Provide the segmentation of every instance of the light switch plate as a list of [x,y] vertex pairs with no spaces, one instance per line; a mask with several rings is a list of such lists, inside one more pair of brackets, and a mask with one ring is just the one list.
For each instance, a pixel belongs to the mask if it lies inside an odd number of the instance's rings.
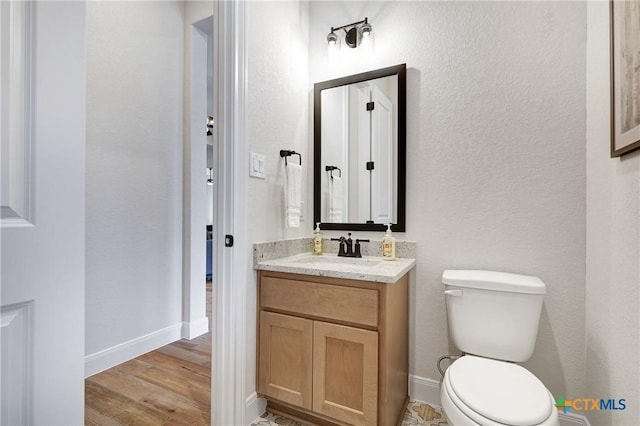
[[265,156],[254,152],[250,152],[250,158],[249,173],[251,177],[257,177],[255,178],[265,179]]

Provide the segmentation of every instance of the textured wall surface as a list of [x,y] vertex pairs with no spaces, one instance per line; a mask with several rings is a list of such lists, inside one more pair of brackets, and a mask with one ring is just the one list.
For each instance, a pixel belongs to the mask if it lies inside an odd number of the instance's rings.
[[[247,237],[250,242],[265,241],[311,235],[312,231],[310,178],[313,165],[307,149],[308,144],[310,115],[309,109],[307,36],[308,32],[308,5],[304,2],[253,1],[247,4],[247,143],[249,150],[265,155],[265,180],[248,177]],[[285,228],[284,215],[284,160],[279,157],[280,149],[287,149],[302,153],[303,165],[303,220],[299,229]],[[255,368],[256,278],[252,263],[252,246],[247,249],[247,278],[249,282],[247,296],[247,397],[255,391]],[[293,156],[288,161],[298,162],[298,156]]]
[[[410,373],[439,381],[435,360],[441,355],[454,351],[448,340],[441,273],[446,268],[478,268],[537,275],[548,285],[536,350],[527,366],[558,396],[580,395],[583,389],[585,366],[585,85],[586,5],[579,3],[534,2],[311,2],[309,12],[309,65],[310,89],[315,82],[400,63],[407,63],[407,177],[407,232],[397,236],[418,242],[417,269],[411,290]],[[376,54],[368,60],[350,50],[337,67],[328,65],[325,38],[331,26],[339,26],[368,16],[374,28]]]
[[86,355],[93,353],[181,322],[181,237],[183,20],[180,2],[87,2],[87,175],[86,246]]
[[587,328],[586,351],[586,396],[598,398],[627,398],[626,411],[604,411],[588,413],[593,425],[616,424],[637,424],[640,417],[640,343],[638,325],[640,321],[639,309],[640,289],[640,152],[629,154],[620,159],[609,159],[610,128],[609,123],[609,33],[608,4],[604,2],[589,2],[588,7],[587,79],[587,217],[586,324]]

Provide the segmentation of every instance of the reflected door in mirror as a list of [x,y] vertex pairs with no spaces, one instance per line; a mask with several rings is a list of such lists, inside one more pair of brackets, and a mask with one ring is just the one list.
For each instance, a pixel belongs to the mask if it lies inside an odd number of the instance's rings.
[[339,223],[388,223],[396,221],[397,188],[397,107],[397,75],[327,89],[322,91],[322,168],[325,172],[322,177],[322,222]]

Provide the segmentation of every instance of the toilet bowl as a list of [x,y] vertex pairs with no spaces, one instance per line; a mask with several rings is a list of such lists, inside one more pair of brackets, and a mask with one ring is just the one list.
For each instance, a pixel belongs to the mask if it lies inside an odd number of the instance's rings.
[[446,370],[440,392],[442,405],[451,425],[494,425],[529,426],[538,425],[559,426],[558,414],[551,394],[537,377],[524,368],[516,364],[479,357],[466,355],[456,361]]
[[528,360],[534,350],[543,298],[547,288],[542,281],[536,277],[490,271],[446,270],[443,274],[449,329],[454,345],[466,354],[453,362],[445,372],[440,392],[444,412],[453,426],[484,425],[534,426],[539,425],[557,426],[559,422],[553,396],[536,376],[516,363]]

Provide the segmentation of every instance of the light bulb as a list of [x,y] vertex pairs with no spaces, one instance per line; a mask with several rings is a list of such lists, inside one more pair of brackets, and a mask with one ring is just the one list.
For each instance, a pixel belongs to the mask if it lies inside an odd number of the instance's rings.
[[330,64],[335,65],[340,62],[340,51],[339,40],[336,34],[333,31],[327,35],[327,45],[328,59]]
[[373,40],[372,29],[369,24],[365,24],[362,28],[362,34],[360,48],[363,56],[367,57],[372,56],[375,52]]

